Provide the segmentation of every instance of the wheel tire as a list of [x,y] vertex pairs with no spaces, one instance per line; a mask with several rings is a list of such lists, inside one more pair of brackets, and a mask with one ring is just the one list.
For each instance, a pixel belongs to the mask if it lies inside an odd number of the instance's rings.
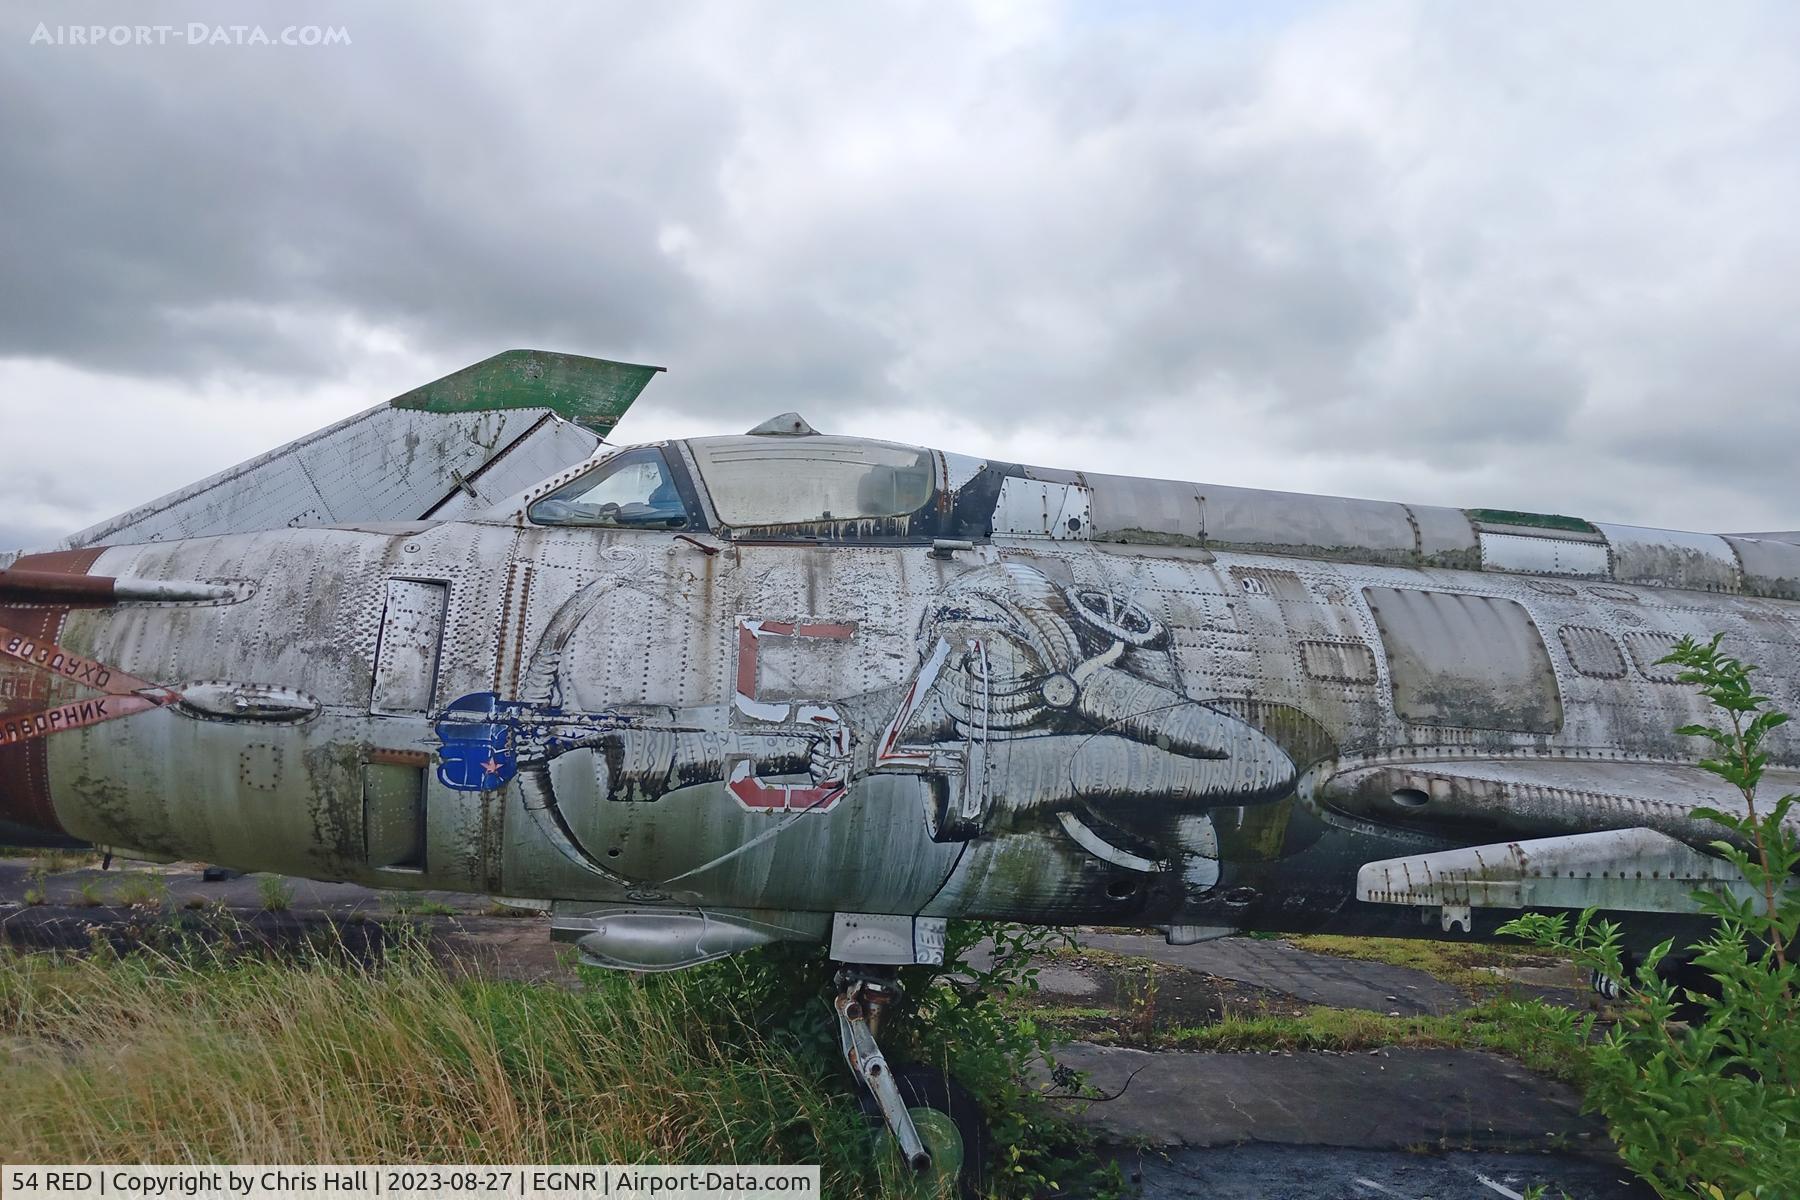
[[1690,958],[1666,959],[1659,965],[1659,975],[1676,987],[1674,1016],[1678,1020],[1691,1025],[1699,1024],[1705,1020],[1709,1012],[1708,1006],[1699,999],[1689,998],[1689,992],[1698,997],[1720,998],[1721,992],[1719,981]]
[[[1705,1004],[1688,996],[1688,992],[1717,999],[1720,994],[1719,982],[1687,955],[1668,955],[1658,962],[1656,972],[1659,978],[1675,987],[1673,1018],[1687,1024],[1697,1024],[1705,1019],[1709,1010]],[[1633,951],[1627,950],[1621,953],[1622,976],[1628,981],[1634,981],[1643,960]],[[1608,999],[1617,999],[1618,991],[1608,991],[1596,974],[1592,981],[1595,991]]]
[[[968,1090],[939,1070],[920,1064],[906,1064],[893,1069],[893,1080],[929,1153],[933,1154],[933,1167],[920,1176],[924,1196],[939,1192],[930,1186],[933,1179],[947,1179],[954,1173],[955,1194],[965,1200],[976,1200],[984,1194],[989,1146],[986,1125],[977,1102]],[[880,1110],[871,1092],[860,1088],[862,1106],[873,1122],[882,1121]]]

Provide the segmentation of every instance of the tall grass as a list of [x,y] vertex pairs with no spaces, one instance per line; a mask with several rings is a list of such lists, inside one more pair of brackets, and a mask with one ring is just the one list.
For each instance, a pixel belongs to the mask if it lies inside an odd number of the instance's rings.
[[586,991],[449,977],[422,952],[402,951],[372,970],[327,953],[291,963],[197,953],[0,957],[0,1146],[13,1161],[286,1162],[820,1162],[828,1194],[874,1195],[887,1191],[894,1176],[886,1148],[827,1076],[722,1015],[682,979],[620,980]]

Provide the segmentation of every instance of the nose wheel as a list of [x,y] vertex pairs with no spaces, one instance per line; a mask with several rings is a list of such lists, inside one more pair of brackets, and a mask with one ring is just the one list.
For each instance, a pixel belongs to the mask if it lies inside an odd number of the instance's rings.
[[988,1145],[986,1126],[973,1095],[942,1071],[922,1064],[906,1064],[894,1069],[894,1080],[919,1137],[930,1157],[930,1165],[918,1175],[919,1191],[926,1196],[978,1197],[984,1194],[983,1181]]
[[918,1063],[890,1067],[876,1040],[876,1031],[886,1010],[904,994],[893,974],[867,968],[847,968],[838,974],[835,1006],[845,1060],[861,1085],[861,1099],[866,1115],[882,1119],[894,1137],[904,1160],[914,1170],[922,1195],[979,1197],[987,1150],[986,1129],[977,1103],[967,1090],[939,1070]]

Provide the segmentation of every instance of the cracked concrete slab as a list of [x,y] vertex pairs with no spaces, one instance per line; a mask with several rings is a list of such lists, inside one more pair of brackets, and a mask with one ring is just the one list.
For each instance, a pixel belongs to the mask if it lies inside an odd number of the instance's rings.
[[1566,1197],[1570,1200],[1655,1200],[1653,1191],[1631,1179],[1622,1167],[1597,1156],[1455,1152],[1433,1155],[1337,1148],[1251,1145],[1233,1147],[1120,1153],[1116,1158],[1127,1180],[1138,1187],[1139,1200],[1497,1200],[1521,1200],[1539,1186],[1547,1197]]
[[1228,938],[1182,946],[1169,945],[1161,936],[1082,932],[1078,940],[1083,947],[1143,958],[1294,996],[1306,1003],[1405,1015],[1443,1014],[1467,1007],[1472,998],[1460,989],[1417,969],[1309,953],[1282,941]]
[[1538,1076],[1510,1060],[1481,1051],[1398,1047],[1355,1053],[1220,1053],[1163,1051],[1074,1043],[1058,1049],[1058,1062],[1088,1074],[1090,1089],[1114,1098],[1101,1102],[1060,1102],[1074,1119],[1100,1131],[1105,1138],[1161,1146],[1212,1147],[1250,1142],[1372,1149],[1504,1149],[1604,1142],[1604,1129],[1580,1110],[1580,1096],[1570,1087]]

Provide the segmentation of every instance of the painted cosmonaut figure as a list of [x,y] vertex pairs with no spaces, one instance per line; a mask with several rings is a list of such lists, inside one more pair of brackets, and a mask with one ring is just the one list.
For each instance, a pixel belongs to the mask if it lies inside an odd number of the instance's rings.
[[[1194,701],[1179,691],[1165,628],[1139,606],[1105,589],[1058,585],[1030,566],[1011,562],[974,571],[954,582],[922,617],[918,640],[921,665],[898,712],[876,743],[872,764],[948,765],[930,822],[937,840],[960,840],[1052,817],[1087,850],[1146,869],[1153,867],[1094,831],[1093,824],[1167,824],[1170,819],[1275,800],[1291,792],[1297,772],[1291,757],[1265,733],[1235,717]],[[1191,821],[1183,843],[1197,841]]]
[[[908,682],[857,697],[772,707],[739,695],[739,707],[783,709],[755,731],[727,722],[725,705],[687,709],[627,705],[592,714],[563,707],[562,649],[601,594],[573,597],[549,624],[520,701],[501,701],[486,693],[457,700],[440,718],[440,779],[451,788],[488,791],[521,774],[532,792],[555,804],[548,765],[565,754],[588,751],[600,797],[651,803],[674,788],[721,781],[743,806],[776,814],[828,810],[861,778],[876,773],[913,773],[930,783],[925,818],[934,841],[960,841],[1053,821],[1088,851],[1142,870],[1156,867],[1103,831],[1146,825],[1179,828],[1177,842],[1198,852],[1207,839],[1206,811],[1273,801],[1292,792],[1295,763],[1271,738],[1245,721],[1192,700],[1179,690],[1164,627],[1137,605],[1105,589],[1059,585],[1032,567],[1011,562],[978,569],[954,581],[922,614],[917,635],[918,663]],[[741,657],[763,633],[805,634],[807,626],[741,621]],[[849,626],[817,626],[817,636],[849,636]]]

